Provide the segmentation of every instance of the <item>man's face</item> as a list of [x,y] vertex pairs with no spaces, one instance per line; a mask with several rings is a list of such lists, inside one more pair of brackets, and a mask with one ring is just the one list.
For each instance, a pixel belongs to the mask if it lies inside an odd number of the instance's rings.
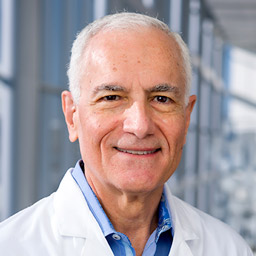
[[[83,64],[86,70],[80,82],[81,88],[81,94],[78,105],[72,107],[69,128],[71,140],[79,139],[81,153],[85,166],[85,172],[87,179],[92,187],[97,189],[104,188],[132,193],[149,192],[161,187],[173,173],[177,167],[180,160],[186,134],[188,128],[190,115],[195,101],[195,97],[190,97],[190,102],[186,108],[184,101],[184,77],[182,76],[181,59],[179,51],[175,42],[162,32],[154,29],[144,28],[138,31],[117,30],[105,32],[101,32],[92,38],[86,51]],[[73,104],[70,94],[67,94],[69,99],[70,104]]]

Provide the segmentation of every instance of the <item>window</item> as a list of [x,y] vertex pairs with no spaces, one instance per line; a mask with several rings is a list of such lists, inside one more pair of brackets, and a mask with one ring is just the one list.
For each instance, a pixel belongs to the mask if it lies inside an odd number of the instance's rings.
[[10,190],[11,168],[11,131],[12,109],[11,111],[12,103],[12,90],[9,82],[12,77],[12,46],[13,38],[12,40],[13,32],[12,25],[13,17],[12,13],[13,9],[13,0],[0,0],[0,220],[6,218],[10,213],[10,201],[11,194]]
[[9,79],[11,77],[12,73],[12,53],[13,33],[13,28],[12,30],[13,22],[13,0],[0,0],[0,72],[1,78]]

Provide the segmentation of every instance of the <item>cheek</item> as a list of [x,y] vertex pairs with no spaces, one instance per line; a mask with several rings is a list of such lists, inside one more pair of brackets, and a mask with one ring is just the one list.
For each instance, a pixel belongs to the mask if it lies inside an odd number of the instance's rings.
[[79,114],[79,133],[80,137],[84,135],[84,136],[93,137],[101,130],[104,125],[104,121],[99,117],[101,116],[96,113],[89,111],[81,111]]
[[168,129],[165,134],[166,134],[167,138],[168,141],[171,148],[181,147],[182,148],[184,143],[185,137],[185,125],[184,121],[176,121],[171,125],[167,126],[168,128]]
[[80,114],[79,118],[80,120],[79,125],[78,134],[81,150],[88,151],[92,154],[95,153],[100,150],[102,146],[107,143],[107,139],[115,128],[116,128],[118,124],[118,120],[115,118],[97,113],[92,112],[92,113],[86,115]]
[[78,131],[78,138],[80,146],[80,150],[83,158],[87,156],[91,157],[93,151],[94,152],[95,152],[95,148],[99,141],[101,136],[100,133],[102,125],[97,118],[96,118],[91,115],[86,115],[81,112],[79,116]]

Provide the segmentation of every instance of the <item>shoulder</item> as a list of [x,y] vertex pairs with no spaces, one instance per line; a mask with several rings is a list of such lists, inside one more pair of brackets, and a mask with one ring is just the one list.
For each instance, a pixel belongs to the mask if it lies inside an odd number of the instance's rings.
[[[45,224],[48,221],[52,221],[49,219],[54,218],[54,217],[56,210],[55,204],[56,198],[59,194],[58,189],[57,192],[52,193],[51,195],[42,199],[38,201],[32,205],[20,211],[7,219],[1,223],[0,224],[0,236],[2,235],[3,231],[8,233],[14,231],[12,230],[18,227],[20,228],[17,230],[22,232],[22,228],[26,229],[26,234],[30,230],[35,230],[36,228],[40,228],[41,223]],[[63,182],[63,180],[66,180],[68,176],[68,172],[67,172],[60,184],[60,187]]]
[[49,216],[53,211],[53,205],[52,203],[55,192],[48,197],[42,199],[37,202],[31,206],[28,207],[20,211],[7,219],[1,223],[0,224],[0,233],[5,228],[9,227],[13,225],[21,224],[25,225],[28,221],[30,225],[35,219],[41,219],[41,215],[45,216],[47,215]]
[[[226,224],[219,220],[205,213],[194,207],[174,196],[169,195],[169,201],[171,210],[171,214],[174,219],[174,229],[180,229],[178,233],[182,230],[182,232],[187,234],[190,233],[193,238],[189,243],[192,251],[201,252],[199,255],[209,255],[242,256],[252,255],[251,251],[241,236]],[[210,248],[213,248],[211,253]]]
[[[29,245],[32,251],[31,244],[35,243],[34,244],[35,249],[40,245],[38,241],[42,241],[42,233],[46,230],[54,230],[53,226],[52,218],[54,218],[54,209],[53,204],[54,192],[52,195],[39,201],[33,205],[17,213],[1,223],[0,224],[0,251],[5,253],[5,255],[14,255],[11,253],[23,252],[29,243]],[[53,237],[50,233],[49,231],[49,236]]]
[[194,217],[194,218],[190,220],[196,224],[191,226],[197,231],[202,231],[202,234],[206,235],[204,234],[210,233],[214,238],[214,233],[217,240],[218,239],[220,238],[219,234],[227,235],[229,236],[224,236],[224,241],[226,237],[227,239],[231,237],[235,239],[240,239],[240,236],[231,228],[228,225],[214,217],[202,211],[183,201],[176,197],[174,197],[174,200],[179,208],[180,211],[181,209],[189,215]]
[[33,205],[25,209],[14,215],[0,224],[0,254],[6,256],[49,255],[80,255],[85,240],[93,231],[101,229],[97,225],[95,220],[88,207],[82,193],[75,181],[72,177],[70,169],[66,173],[59,186],[58,190],[49,196],[39,201]]
[[[43,252],[43,244],[51,244],[55,242],[59,239],[58,228],[58,219],[56,207],[57,197],[59,197],[59,188],[56,192],[52,193],[51,195],[40,200],[31,206],[24,209],[4,221],[0,225],[0,251],[5,253],[5,255],[15,255],[15,253],[19,252],[18,256],[19,255],[25,255],[19,253],[27,253],[27,251],[37,253],[39,246]],[[60,185],[67,180],[71,179],[68,171],[62,180]],[[64,188],[65,192],[69,189]],[[65,197],[66,193],[62,196]]]

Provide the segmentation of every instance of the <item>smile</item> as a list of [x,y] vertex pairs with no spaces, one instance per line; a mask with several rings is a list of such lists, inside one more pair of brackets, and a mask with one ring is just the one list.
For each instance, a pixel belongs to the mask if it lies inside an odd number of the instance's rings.
[[161,150],[160,148],[153,150],[129,150],[123,149],[116,147],[115,148],[115,149],[121,152],[135,155],[146,155],[155,153],[159,151],[160,150]]

